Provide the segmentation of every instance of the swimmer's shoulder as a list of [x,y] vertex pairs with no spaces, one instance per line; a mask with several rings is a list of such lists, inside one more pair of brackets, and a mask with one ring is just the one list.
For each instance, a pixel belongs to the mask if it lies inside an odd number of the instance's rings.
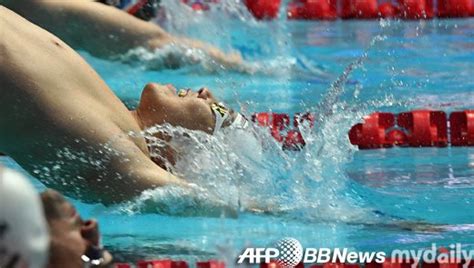
[[[59,49],[63,50],[67,49],[67,45],[57,37],[34,24],[4,6],[0,6],[0,52],[2,56],[2,64],[4,72],[12,72],[17,71],[26,72],[30,69],[36,68],[38,66],[33,64],[42,59],[44,63],[48,62],[50,64],[57,59],[60,55]],[[44,54],[48,54],[46,59]],[[12,68],[12,66],[17,66],[17,68]]]
[[12,25],[14,25],[15,20],[16,20],[14,12],[2,5],[0,5],[0,53],[2,61],[2,64],[0,64],[0,70],[2,66],[6,67],[5,63],[11,47],[11,38],[13,37],[13,33],[11,29]]
[[3,4],[2,0],[0,0],[0,11],[1,17],[0,15],[0,20],[2,24],[7,23],[11,21],[19,18],[24,20],[26,19],[24,19],[16,13]]

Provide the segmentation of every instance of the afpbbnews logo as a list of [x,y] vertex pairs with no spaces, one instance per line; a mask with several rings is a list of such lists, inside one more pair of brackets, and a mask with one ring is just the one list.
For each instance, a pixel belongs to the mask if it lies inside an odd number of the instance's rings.
[[383,263],[386,258],[386,253],[382,252],[358,252],[350,251],[346,248],[342,249],[336,248],[335,249],[323,248],[318,249],[312,248],[307,248],[304,255],[303,262],[306,263],[338,263],[336,262],[345,263],[373,263],[371,262]]
[[386,258],[386,254],[383,252],[358,252],[350,251],[346,248],[342,249],[337,248],[333,249],[327,248],[308,248],[304,249],[299,241],[293,238],[283,238],[276,243],[276,247],[264,248],[247,248],[238,258],[237,263],[240,264],[244,263],[253,264],[268,263],[273,260],[285,267],[293,267],[301,262],[306,263],[337,263],[367,263],[374,262],[383,263]]
[[436,244],[432,244],[430,249],[408,250],[394,250],[390,256],[383,252],[364,252],[352,251],[346,248],[308,248],[304,249],[299,241],[293,238],[283,238],[277,242],[275,247],[259,248],[247,248],[239,256],[237,260],[237,264],[255,264],[275,262],[284,267],[294,267],[300,263],[311,264],[338,263],[353,264],[376,263],[385,263],[389,258],[392,262],[405,263],[410,263],[415,268],[420,262],[429,263],[439,262],[440,263],[462,263],[464,268],[469,266],[474,257],[474,250],[463,250],[461,244],[454,244],[449,246],[449,250],[445,248],[443,253],[439,253]]

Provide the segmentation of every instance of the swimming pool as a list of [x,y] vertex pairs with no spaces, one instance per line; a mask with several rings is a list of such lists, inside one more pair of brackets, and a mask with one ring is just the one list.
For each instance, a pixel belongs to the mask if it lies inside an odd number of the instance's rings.
[[[473,248],[474,230],[461,230],[464,225],[474,223],[474,148],[438,148],[359,151],[349,144],[346,131],[364,115],[376,111],[400,112],[416,108],[442,109],[446,112],[474,107],[474,20],[386,21],[288,22],[283,20],[271,22],[244,21],[234,17],[221,18],[216,25],[218,14],[211,14],[208,18],[198,17],[190,22],[168,26],[172,31],[200,38],[225,48],[238,48],[257,72],[256,76],[230,72],[206,73],[201,66],[159,71],[147,70],[144,66],[154,66],[163,55],[156,53],[142,53],[143,63],[131,65],[101,60],[80,52],[122,99],[132,106],[138,98],[144,84],[153,81],[198,89],[205,85],[232,107],[246,114],[269,110],[291,114],[308,110],[326,114],[309,138],[308,146],[302,152],[283,152],[270,142],[258,161],[249,161],[247,143],[231,147],[238,152],[221,150],[227,143],[216,140],[214,146],[192,153],[182,166],[182,173],[211,188],[220,190],[222,195],[271,205],[283,213],[268,215],[241,213],[237,219],[167,216],[143,212],[140,201],[112,208],[73,201],[83,215],[98,218],[104,235],[104,244],[116,253],[117,259],[130,262],[143,258],[206,259],[213,258],[234,259],[245,245],[266,245],[283,237],[294,237],[307,247],[347,247],[359,250],[383,250],[428,247],[434,242],[440,245],[458,242]],[[381,223],[399,218],[414,221],[420,220],[451,225],[454,231],[438,233],[416,232],[386,227]],[[331,86],[349,65],[358,60],[362,61],[350,74],[342,92]],[[16,166],[10,159],[2,158],[2,162],[10,166]],[[32,179],[39,190],[43,188],[36,180]],[[219,160],[210,162],[210,156],[216,156]],[[329,105],[319,105],[324,98]],[[196,161],[206,162],[195,166]]]

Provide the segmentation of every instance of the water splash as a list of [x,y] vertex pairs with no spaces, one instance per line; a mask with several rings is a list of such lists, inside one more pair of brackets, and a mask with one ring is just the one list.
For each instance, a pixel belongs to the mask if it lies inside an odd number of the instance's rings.
[[[216,28],[215,22],[219,19],[221,27],[222,25],[234,20],[257,27],[258,23],[248,11],[243,2],[239,0],[231,1],[221,1],[209,5],[210,9],[205,12],[200,12],[192,10],[192,8],[179,1],[169,0],[161,0],[161,6],[164,11],[164,15],[156,21],[166,28],[166,30],[176,34],[184,35],[189,34],[190,29],[194,30],[198,29],[198,33],[202,33],[199,29],[203,29],[205,34],[207,35]],[[220,36],[228,37],[221,31],[216,31]],[[180,18],[187,18],[184,20]]]
[[[297,59],[290,57],[276,57],[272,59],[252,62],[245,60],[238,64],[227,65],[217,60],[206,51],[202,49],[181,44],[171,44],[152,51],[142,47],[132,49],[118,58],[120,61],[128,64],[138,66],[143,69],[150,70],[176,69],[185,68],[185,72],[196,74],[205,74],[209,73],[222,74],[229,74],[229,72],[239,72],[253,75],[257,74],[274,76],[287,74],[293,71],[304,71],[298,63]],[[327,74],[320,69],[314,66],[304,72],[302,75],[328,78]]]
[[[331,86],[318,106],[310,108],[318,114],[316,130],[304,129],[307,146],[299,153],[282,151],[279,144],[274,141],[266,129],[255,128],[253,133],[236,133],[232,131],[225,131],[215,136],[210,136],[200,132],[194,132],[170,125],[156,126],[142,133],[150,142],[151,156],[160,159],[165,169],[185,179],[193,185],[191,189],[181,189],[173,187],[165,187],[146,191],[138,198],[120,206],[117,211],[134,214],[146,212],[179,215],[217,215],[219,210],[208,212],[207,208],[227,207],[229,211],[235,211],[271,214],[287,218],[296,218],[300,220],[358,222],[373,214],[371,208],[366,205],[364,200],[351,192],[343,166],[351,159],[354,149],[348,143],[346,130],[370,108],[394,105],[394,100],[388,96],[363,104],[358,102],[358,92],[364,89],[357,85],[349,101],[342,101],[340,97],[346,93],[346,85],[351,74],[363,65],[368,56],[368,51],[379,42],[384,40],[385,36],[376,36],[372,40],[365,53],[350,64]],[[151,52],[139,47],[122,56],[122,61],[139,62],[147,68],[175,67],[169,62],[176,62],[180,65],[196,65],[205,70],[222,70],[204,51],[183,46],[173,45]],[[252,72],[262,72],[288,74],[289,70],[297,64],[298,60],[284,57],[265,63],[260,62],[249,66]],[[161,157],[160,150],[167,147],[171,148],[179,156],[174,163]],[[154,138],[154,135],[165,133],[173,138],[169,142]],[[181,12],[183,7],[175,8],[169,3],[172,11]],[[305,66],[314,71],[313,67],[305,61]]]
[[[281,150],[281,146],[272,138],[266,129],[255,127],[251,133],[233,133],[234,130],[225,130],[214,137],[205,134],[167,125],[154,127],[146,131],[147,137],[165,133],[172,136],[171,142],[167,143],[161,140],[154,140],[153,147],[160,148],[168,145],[180,156],[175,165],[167,164],[171,171],[201,188],[202,192],[195,192],[201,200],[220,200],[229,206],[242,212],[270,214],[289,219],[294,218],[299,220],[318,221],[362,222],[367,218],[374,215],[372,209],[366,206],[364,200],[351,192],[343,166],[350,160],[354,150],[348,143],[346,130],[366,112],[366,106],[357,106],[357,102],[342,102],[339,97],[345,93],[345,85],[351,73],[362,65],[367,56],[365,52],[362,56],[349,65],[340,77],[334,82],[316,110],[319,115],[316,130],[304,129],[307,145],[301,152],[286,152]],[[165,188],[146,192],[138,199],[119,208],[128,213],[162,211],[154,209],[151,204],[158,202],[181,204],[184,208],[189,207],[189,201],[177,200],[177,189]],[[390,97],[374,101],[370,104],[381,106],[391,105],[395,102]],[[381,36],[376,36],[370,46],[385,39]],[[193,201],[196,210],[202,209]]]
[[[287,29],[286,21],[280,20],[260,22],[255,20],[241,1],[220,1],[211,5],[211,10],[204,12],[197,12],[179,1],[165,0],[161,3],[165,14],[162,19],[156,19],[155,23],[161,24],[166,30],[175,36],[184,36],[209,43],[233,57],[239,52],[244,60],[239,64],[222,64],[222,60],[217,60],[205,49],[197,48],[181,43],[171,44],[152,50],[141,47],[135,48],[122,55],[118,56],[117,60],[149,70],[175,69],[182,68],[186,73],[199,74],[228,74],[232,72],[246,73],[252,75],[267,75],[277,77],[286,76],[327,80],[333,78],[319,66],[314,66],[301,55],[296,56],[291,55],[293,43],[284,41],[292,38]],[[228,29],[235,29],[239,31],[222,31],[223,28]],[[247,40],[254,40],[256,36],[260,38],[252,43]]]

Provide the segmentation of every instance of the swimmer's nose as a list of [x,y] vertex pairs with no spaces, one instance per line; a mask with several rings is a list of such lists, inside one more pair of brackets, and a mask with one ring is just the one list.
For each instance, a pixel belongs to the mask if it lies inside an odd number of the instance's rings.
[[206,88],[201,88],[198,92],[198,98],[201,98],[205,100],[212,99],[213,99],[212,93]]
[[93,245],[95,246],[99,246],[100,241],[100,237],[98,224],[96,220],[86,220],[81,227],[81,234],[84,239],[88,241]]

